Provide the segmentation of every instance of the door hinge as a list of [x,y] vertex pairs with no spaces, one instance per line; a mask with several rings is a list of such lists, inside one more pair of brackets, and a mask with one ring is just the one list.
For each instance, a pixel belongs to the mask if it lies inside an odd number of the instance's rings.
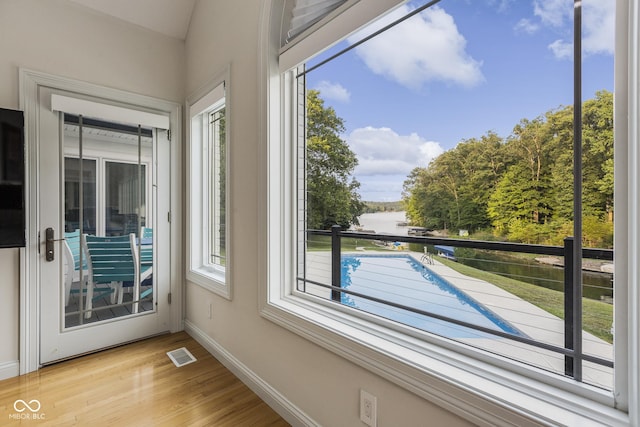
[[171,304],[172,300],[172,293],[168,293],[168,304]]
[[170,210],[167,214],[167,220],[170,224],[171,222],[171,214]]
[[171,141],[171,130],[167,130],[167,137],[168,141]]

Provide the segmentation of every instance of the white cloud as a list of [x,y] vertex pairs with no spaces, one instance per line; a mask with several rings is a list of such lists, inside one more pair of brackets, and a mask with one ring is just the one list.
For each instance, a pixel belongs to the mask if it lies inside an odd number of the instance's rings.
[[439,143],[426,140],[414,133],[406,136],[400,135],[388,128],[380,128],[366,127],[354,130],[347,138],[347,142],[358,158],[359,163],[354,172],[355,176],[390,175],[401,175],[406,176],[413,169],[418,166],[426,167],[432,159],[438,156],[444,151]]
[[515,29],[515,31],[520,33],[533,34],[539,30],[540,26],[537,24],[528,19],[522,19],[516,24]]
[[559,39],[550,44],[548,47],[554,54],[555,57],[559,59],[569,59],[573,58],[573,44],[566,42],[563,40]]
[[589,1],[583,1],[583,21],[584,31],[582,44],[586,54],[596,54],[601,53],[613,55],[614,51],[615,37],[615,0],[591,0]]
[[510,7],[514,0],[488,0],[489,5],[497,8],[498,12],[502,13],[507,11]]
[[565,0],[534,0],[534,15],[538,17],[544,25],[555,27],[562,27],[566,21],[571,19],[573,12],[573,2]]
[[[582,44],[583,54],[586,56],[596,54],[614,54],[615,0],[583,0],[582,5],[582,21],[583,25]],[[572,34],[573,16],[573,3],[565,0],[534,0],[534,15],[540,19],[542,25],[554,28],[567,34]],[[558,59],[573,58],[573,49],[572,36],[568,35],[553,42],[548,47]]]
[[[385,77],[411,89],[418,89],[428,82],[437,81],[452,83],[470,87],[485,81],[480,68],[482,63],[472,58],[466,51],[466,40],[458,31],[454,19],[441,8],[434,6],[375,37],[359,46],[355,49],[356,53],[374,73]],[[354,43],[359,40],[410,12],[410,8],[404,5],[350,37],[347,41]]]
[[414,133],[409,135],[400,135],[391,129],[383,128],[366,127],[354,130],[346,139],[351,148],[357,155],[359,163],[354,172],[355,177],[361,184],[359,191],[363,200],[388,201],[400,201],[403,184],[411,170],[418,166],[426,167],[431,160],[445,152],[438,142],[428,141]]
[[351,94],[348,90],[338,83],[334,83],[324,80],[319,82],[315,89],[320,91],[322,98],[326,100],[332,100],[342,102],[349,102]]

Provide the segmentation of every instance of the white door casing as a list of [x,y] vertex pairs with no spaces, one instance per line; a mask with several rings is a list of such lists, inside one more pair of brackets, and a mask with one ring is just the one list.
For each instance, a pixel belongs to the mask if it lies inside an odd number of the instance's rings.
[[[157,235],[167,237],[154,256],[167,261],[156,263],[158,270],[153,272],[160,288],[166,288],[157,296],[158,308],[155,315],[137,316],[97,326],[77,328],[73,332],[64,330],[64,323],[47,312],[52,307],[63,307],[58,300],[61,296],[58,283],[63,276],[60,270],[62,253],[61,241],[55,243],[56,262],[44,262],[44,231],[48,226],[55,229],[55,238],[60,239],[62,232],[63,210],[60,206],[61,177],[60,168],[64,161],[60,144],[62,140],[59,113],[51,111],[51,93],[70,94],[81,99],[93,99],[111,106],[118,105],[167,116],[174,134],[180,135],[180,108],[178,104],[27,70],[20,70],[21,108],[25,111],[27,158],[26,210],[27,214],[27,247],[23,253],[20,304],[20,374],[36,370],[42,363],[83,353],[165,331],[182,330],[181,292],[171,292],[176,283],[181,256],[176,222],[170,223],[170,212],[177,210],[175,205],[179,198],[170,196],[179,186],[178,182],[180,154],[176,137],[173,142],[166,141],[166,150],[158,150],[157,163],[166,166],[153,177],[159,180],[152,190],[153,198],[158,201],[154,210]],[[167,132],[156,132],[160,137],[154,143],[161,144],[163,136],[167,140]],[[173,294],[173,304],[168,304],[168,292]]]

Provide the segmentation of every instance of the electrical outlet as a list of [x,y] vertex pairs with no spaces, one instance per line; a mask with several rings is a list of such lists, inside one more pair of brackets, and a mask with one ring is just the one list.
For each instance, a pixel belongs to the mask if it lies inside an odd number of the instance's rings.
[[371,394],[361,389],[360,392],[360,420],[370,427],[376,427],[377,421],[377,398]]

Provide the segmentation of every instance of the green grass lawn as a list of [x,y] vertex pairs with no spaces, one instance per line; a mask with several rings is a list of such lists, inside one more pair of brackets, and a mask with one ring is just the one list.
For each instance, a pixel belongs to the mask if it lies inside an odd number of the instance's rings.
[[[452,261],[438,258],[439,261],[462,274],[488,282],[514,295],[519,297],[564,320],[564,296],[563,292],[553,290],[487,272]],[[613,320],[613,306],[604,302],[583,298],[583,329],[587,331],[609,343],[613,343],[613,337],[611,333],[611,328]]]

